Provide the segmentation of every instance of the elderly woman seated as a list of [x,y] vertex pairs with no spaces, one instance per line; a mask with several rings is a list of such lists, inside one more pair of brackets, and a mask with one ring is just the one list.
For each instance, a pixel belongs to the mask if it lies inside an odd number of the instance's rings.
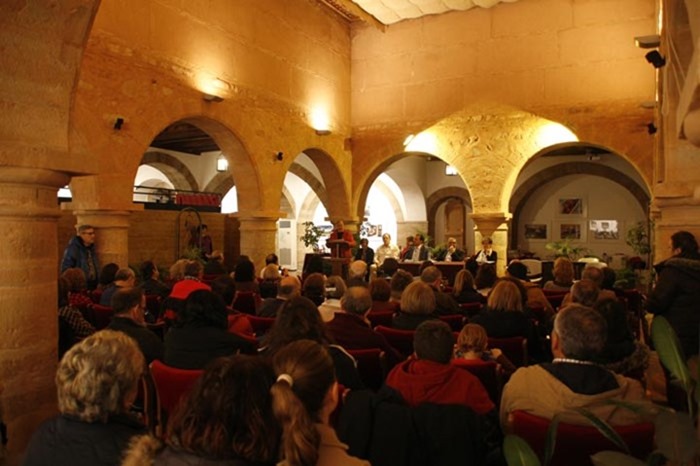
[[138,381],[145,368],[144,356],[134,340],[122,332],[103,330],[83,340],[69,350],[60,362],[56,375],[59,415],[44,422],[34,434],[27,449],[24,466],[69,464],[78,466],[113,465],[120,464],[123,452],[133,436],[143,434],[145,429],[139,422],[129,416],[128,411],[138,392]]

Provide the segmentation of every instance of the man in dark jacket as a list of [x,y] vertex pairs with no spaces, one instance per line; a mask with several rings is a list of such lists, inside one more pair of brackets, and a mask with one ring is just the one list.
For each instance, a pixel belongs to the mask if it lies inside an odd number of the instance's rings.
[[87,283],[87,288],[91,290],[95,289],[98,283],[99,265],[95,248],[95,229],[90,225],[80,225],[77,229],[77,235],[71,239],[64,252],[61,264],[61,273],[70,268],[81,268],[85,274]]
[[164,352],[164,347],[162,341],[150,330],[146,326],[144,319],[144,311],[146,307],[146,303],[145,296],[140,288],[121,288],[116,291],[111,300],[111,305],[114,312],[114,316],[108,328],[116,331],[120,331],[128,335],[134,339],[143,353],[148,365],[155,359],[163,360]]
[[698,354],[700,326],[700,256],[696,239],[690,232],[680,231],[672,235],[670,240],[673,256],[655,266],[658,276],[655,288],[649,295],[647,305],[649,311],[655,314],[664,316],[677,333],[686,358]]

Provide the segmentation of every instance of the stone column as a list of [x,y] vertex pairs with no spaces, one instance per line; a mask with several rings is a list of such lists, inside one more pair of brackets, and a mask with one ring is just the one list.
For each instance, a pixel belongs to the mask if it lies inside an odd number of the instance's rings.
[[0,408],[8,428],[10,464],[15,462],[39,423],[56,413],[56,391],[54,380],[57,363],[57,280],[58,269],[57,220],[60,214],[57,204],[57,190],[68,183],[69,175],[49,170],[7,167],[0,169],[0,227],[3,232],[0,251],[3,263],[0,273],[1,292],[0,299]]
[[129,247],[128,243],[129,229],[129,221],[131,213],[129,211],[95,210],[75,210],[74,214],[77,220],[77,225],[89,224],[95,228],[96,234],[96,240],[95,244],[98,260],[101,267],[109,263],[116,263],[122,268],[129,266]]
[[480,250],[483,237],[490,237],[493,242],[493,249],[497,252],[498,258],[497,265],[497,269],[499,276],[504,275],[507,264],[508,238],[508,223],[511,218],[511,213],[495,212],[490,213],[473,213],[468,216],[474,221],[475,227],[475,252]]
[[231,215],[240,221],[240,251],[241,255],[248,255],[250,259],[255,263],[256,274],[265,266],[264,259],[268,254],[276,251],[277,231],[277,223],[278,219],[285,216],[285,213],[275,212],[241,212]]

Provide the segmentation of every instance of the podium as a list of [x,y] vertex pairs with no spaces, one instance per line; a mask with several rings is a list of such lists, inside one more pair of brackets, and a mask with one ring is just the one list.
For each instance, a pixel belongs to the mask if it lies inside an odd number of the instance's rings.
[[331,256],[330,260],[332,272],[333,275],[337,275],[346,280],[348,269],[348,265],[350,261],[350,248],[348,242],[342,239],[332,239],[327,241],[327,245],[331,251]]

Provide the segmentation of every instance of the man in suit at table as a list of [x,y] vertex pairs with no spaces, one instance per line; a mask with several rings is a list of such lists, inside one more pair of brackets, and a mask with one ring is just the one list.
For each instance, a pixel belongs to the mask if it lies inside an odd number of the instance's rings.
[[428,249],[424,244],[425,239],[422,234],[415,234],[414,239],[413,245],[408,249],[404,257],[404,261],[419,262],[426,261],[430,259],[430,253]]
[[466,256],[465,251],[457,247],[456,240],[454,237],[449,237],[447,243],[447,248],[439,254],[436,258],[438,261],[453,262],[460,262],[464,260]]
[[331,232],[330,236],[326,243],[326,246],[331,249],[331,255],[335,258],[344,258],[349,259],[352,257],[351,250],[356,244],[354,237],[350,231],[345,230],[343,220],[339,220],[335,223],[335,227]]

